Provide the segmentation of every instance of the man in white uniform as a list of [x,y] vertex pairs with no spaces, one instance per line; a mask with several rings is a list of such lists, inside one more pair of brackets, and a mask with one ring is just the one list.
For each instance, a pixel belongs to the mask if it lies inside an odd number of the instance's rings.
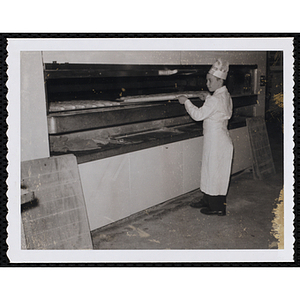
[[208,215],[217,215],[222,216],[226,215],[226,196],[228,188],[231,170],[233,151],[233,145],[227,128],[228,122],[232,114],[232,100],[224,82],[227,76],[229,68],[228,62],[218,59],[213,65],[207,75],[207,86],[209,91],[214,93],[211,95],[207,92],[203,93],[203,100],[205,100],[203,106],[199,108],[193,105],[189,99],[182,95],[178,99],[180,103],[184,105],[191,118],[197,121],[203,121],[203,149],[201,173],[200,190],[204,193],[204,197],[198,202],[190,204],[192,207],[201,208],[201,213]]

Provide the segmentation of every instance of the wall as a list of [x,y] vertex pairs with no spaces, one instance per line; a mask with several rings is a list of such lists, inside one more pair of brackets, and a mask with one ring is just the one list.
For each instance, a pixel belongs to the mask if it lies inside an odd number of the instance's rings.
[[46,111],[46,100],[45,95],[43,69],[41,52],[21,52],[21,161],[43,158],[49,157],[49,150],[48,133]]
[[46,51],[42,53],[44,63],[52,63],[53,61],[57,61],[57,63],[87,63],[94,64],[92,63],[119,64],[180,64],[180,57],[181,53],[178,51],[71,51]]

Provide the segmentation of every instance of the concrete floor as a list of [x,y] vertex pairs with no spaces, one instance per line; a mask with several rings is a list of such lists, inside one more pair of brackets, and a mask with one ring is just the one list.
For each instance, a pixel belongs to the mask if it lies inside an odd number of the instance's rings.
[[191,208],[189,204],[203,195],[197,190],[168,201],[92,232],[92,237],[94,249],[278,249],[278,241],[272,233],[272,221],[274,217],[273,210],[276,206],[278,197],[283,186],[282,143],[282,135],[281,124],[272,120],[267,123],[269,138],[276,170],[276,174],[267,179],[261,180],[254,180],[251,170],[246,170],[239,174],[232,176],[227,199],[227,215],[223,217],[215,216],[207,216],[200,213],[199,209]]

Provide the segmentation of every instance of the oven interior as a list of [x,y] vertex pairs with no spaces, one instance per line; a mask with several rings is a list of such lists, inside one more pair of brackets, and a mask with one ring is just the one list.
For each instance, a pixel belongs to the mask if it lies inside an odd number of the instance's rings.
[[[206,75],[210,67],[209,65],[128,65],[106,64],[74,64],[53,62],[44,65],[44,69],[48,127],[51,155],[56,155],[64,153],[74,153],[79,163],[133,151],[202,135],[202,122],[195,122],[187,114],[183,106],[178,103],[177,96],[182,93],[190,96],[193,103],[198,106],[204,105],[196,93],[202,90],[206,90]],[[234,106],[234,113],[229,125],[232,129],[237,126],[245,126],[245,117],[250,116],[257,101],[257,89],[256,84],[257,65],[232,65],[225,83],[232,97]]]

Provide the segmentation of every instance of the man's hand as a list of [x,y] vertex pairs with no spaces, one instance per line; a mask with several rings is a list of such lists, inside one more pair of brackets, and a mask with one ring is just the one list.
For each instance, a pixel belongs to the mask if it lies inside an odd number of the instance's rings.
[[178,95],[178,101],[181,103],[179,104],[184,104],[188,99],[186,96],[182,95],[180,95],[179,97]]
[[199,98],[203,101],[205,101],[207,97],[207,96],[212,95],[207,91],[203,91],[201,92],[200,93]]

